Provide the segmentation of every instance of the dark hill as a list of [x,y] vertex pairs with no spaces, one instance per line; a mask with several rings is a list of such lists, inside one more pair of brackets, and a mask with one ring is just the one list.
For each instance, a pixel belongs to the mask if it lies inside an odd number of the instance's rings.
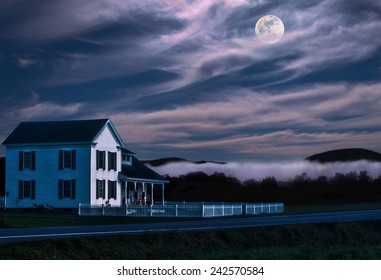
[[358,148],[353,148],[349,149],[343,149],[333,150],[310,156],[305,159],[311,161],[316,161],[321,163],[338,162],[358,161],[360,160],[377,161],[381,162],[381,154],[370,150]]
[[208,161],[196,161],[188,160],[183,158],[171,157],[167,157],[169,158],[164,158],[152,160],[143,160],[143,162],[150,165],[155,167],[160,166],[171,163],[191,163],[198,164],[211,163],[222,164],[226,164],[226,162]]

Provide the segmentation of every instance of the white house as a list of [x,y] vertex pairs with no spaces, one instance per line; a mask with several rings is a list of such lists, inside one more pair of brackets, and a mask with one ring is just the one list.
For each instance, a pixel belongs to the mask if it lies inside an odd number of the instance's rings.
[[58,121],[44,122],[21,122],[2,144],[6,147],[6,191],[8,195],[7,204],[8,208],[28,208],[37,205],[50,205],[56,208],[75,208],[81,203],[95,205],[142,205],[153,204],[157,196],[164,203],[164,186],[168,181],[138,160],[125,146],[113,123],[108,119],[97,119],[93,120]]

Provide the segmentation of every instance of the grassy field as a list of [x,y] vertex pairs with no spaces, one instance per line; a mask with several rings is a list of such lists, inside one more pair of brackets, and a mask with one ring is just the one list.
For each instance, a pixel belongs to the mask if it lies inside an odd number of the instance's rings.
[[[49,227],[70,226],[106,225],[113,224],[140,223],[148,223],[168,221],[173,221],[194,220],[198,218],[168,218],[156,217],[152,218],[148,217],[123,217],[101,216],[79,216],[74,213],[70,214],[66,213],[46,213],[26,212],[18,210],[8,210],[6,211],[0,210],[0,227],[17,228]],[[381,203],[364,203],[362,204],[322,205],[288,206],[286,204],[284,215],[308,213],[328,212],[339,211],[368,210],[381,209]],[[251,216],[241,216],[244,217],[253,217]],[[232,217],[224,217],[228,219]]]
[[105,237],[71,238],[55,240],[5,245],[0,247],[0,259],[111,259],[115,260],[124,259],[272,259],[381,259],[381,222],[361,222],[297,225],[202,232],[172,232],[160,234],[148,234]]
[[17,211],[7,210],[7,211],[0,213],[0,220],[2,216],[4,220],[4,224],[2,227],[0,221],[0,227],[17,228],[53,227],[70,226],[79,226],[102,225],[118,224],[139,223],[150,223],[167,221],[192,220],[195,218],[168,218],[132,217],[95,216],[79,216],[75,214],[53,213],[40,213]]
[[[173,232],[157,234],[148,234],[120,236],[73,238],[5,245],[0,246],[0,259],[381,259],[381,221],[371,221],[367,222],[357,222],[282,226],[201,232]],[[102,217],[80,217],[74,214],[46,213],[36,213],[17,211],[2,211],[0,215],[0,227],[41,227],[91,225],[156,222],[183,220],[185,219],[161,218]],[[381,209],[381,203],[357,204],[306,206],[287,206],[285,214],[290,214],[373,209]]]

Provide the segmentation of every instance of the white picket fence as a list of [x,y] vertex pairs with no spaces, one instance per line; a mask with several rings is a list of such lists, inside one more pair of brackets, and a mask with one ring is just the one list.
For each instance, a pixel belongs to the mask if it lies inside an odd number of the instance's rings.
[[131,206],[109,206],[101,205],[79,204],[78,210],[78,214],[82,216],[128,216],[151,217],[217,217],[239,215],[253,215],[277,213],[282,213],[284,210],[284,203],[232,203],[180,202],[167,202],[163,205]]

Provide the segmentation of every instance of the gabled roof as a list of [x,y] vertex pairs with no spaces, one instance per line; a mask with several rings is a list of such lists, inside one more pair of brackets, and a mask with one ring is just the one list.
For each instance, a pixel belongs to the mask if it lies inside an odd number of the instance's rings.
[[135,154],[135,153],[129,150],[124,147],[122,147],[121,150],[122,154],[129,154],[130,155]]
[[72,142],[77,143],[91,143],[107,124],[109,125],[114,136],[121,146],[125,146],[124,145],[111,121],[107,119],[95,119],[93,120],[83,120],[61,121],[33,122],[21,122],[7,138],[2,145],[25,144],[59,143],[70,143]]
[[131,165],[127,165],[123,164],[122,166],[122,170],[119,174],[120,179],[127,179],[125,180],[131,179],[135,180],[134,179],[163,183],[169,182],[169,181],[148,167],[140,161],[133,156],[132,157],[132,161]]

